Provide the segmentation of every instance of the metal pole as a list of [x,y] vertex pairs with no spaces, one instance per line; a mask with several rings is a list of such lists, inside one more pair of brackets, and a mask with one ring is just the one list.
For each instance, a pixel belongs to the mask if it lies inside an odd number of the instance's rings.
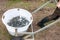
[[34,36],[33,27],[31,23],[31,27],[32,31],[31,33],[33,34],[28,35],[25,37],[23,38],[26,39],[31,36],[32,36],[33,40],[34,40]]
[[32,36],[33,40],[34,40],[34,34],[33,29],[33,25],[31,23],[32,34]]
[[44,7],[52,1],[49,1],[47,2],[41,6],[40,6],[35,10],[31,13],[36,13],[37,12]]
[[[33,32],[33,34],[35,34],[39,32],[44,31],[46,29],[47,29],[53,25],[60,21],[60,18],[58,19],[54,22],[38,30],[34,32]],[[31,36],[32,35],[28,35],[26,38]],[[32,32],[29,33],[32,34],[32,33]],[[28,33],[28,32],[27,31],[27,33]]]
[[33,33],[35,34],[44,30],[50,27],[60,21],[60,18],[58,19],[54,22],[40,29]]
[[57,3],[57,0],[55,0],[55,3]]

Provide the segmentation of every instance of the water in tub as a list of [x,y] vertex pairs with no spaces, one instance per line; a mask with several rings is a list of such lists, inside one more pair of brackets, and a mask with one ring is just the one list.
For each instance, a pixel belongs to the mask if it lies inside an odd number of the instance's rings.
[[26,18],[21,16],[22,17],[18,16],[13,18],[7,23],[9,26],[16,27],[23,27],[29,24],[29,22]]

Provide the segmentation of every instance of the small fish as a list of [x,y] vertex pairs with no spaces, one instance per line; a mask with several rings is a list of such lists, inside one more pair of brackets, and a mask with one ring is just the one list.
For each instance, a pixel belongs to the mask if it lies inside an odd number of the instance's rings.
[[[23,27],[29,24],[29,22],[26,18],[18,16],[13,18],[7,23],[9,26],[16,27]],[[20,19],[21,19],[21,20],[20,21]]]

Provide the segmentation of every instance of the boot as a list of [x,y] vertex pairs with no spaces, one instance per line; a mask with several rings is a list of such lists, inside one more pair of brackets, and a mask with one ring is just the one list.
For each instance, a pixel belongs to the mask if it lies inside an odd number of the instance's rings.
[[50,18],[46,17],[39,22],[36,24],[42,28],[46,25],[43,24],[49,21],[49,19]]

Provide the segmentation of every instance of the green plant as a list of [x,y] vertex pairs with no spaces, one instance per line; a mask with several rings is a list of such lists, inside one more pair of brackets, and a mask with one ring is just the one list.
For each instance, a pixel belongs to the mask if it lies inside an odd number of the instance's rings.
[[22,1],[20,0],[8,0],[11,1]]

